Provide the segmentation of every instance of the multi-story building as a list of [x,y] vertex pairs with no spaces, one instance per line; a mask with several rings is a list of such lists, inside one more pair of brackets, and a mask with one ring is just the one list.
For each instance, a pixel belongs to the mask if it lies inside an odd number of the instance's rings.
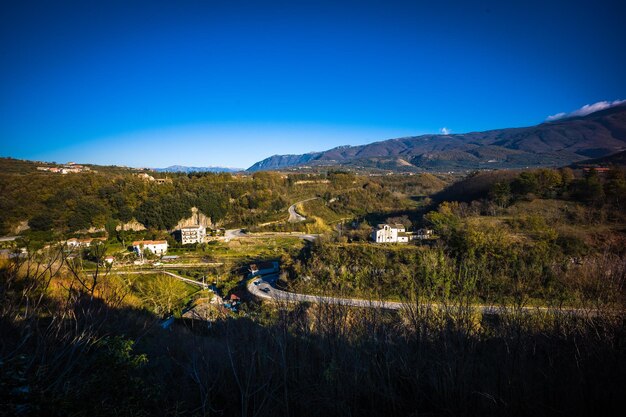
[[180,229],[181,241],[182,245],[196,243],[200,243],[204,242],[206,235],[206,227],[199,225],[195,225],[191,226],[187,226]]

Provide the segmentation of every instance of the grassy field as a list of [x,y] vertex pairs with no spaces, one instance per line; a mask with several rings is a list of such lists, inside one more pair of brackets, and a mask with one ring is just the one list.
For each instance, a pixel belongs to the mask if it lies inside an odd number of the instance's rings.
[[129,289],[129,293],[126,297],[125,301],[127,305],[139,308],[145,308],[156,314],[178,313],[191,299],[199,290],[198,287],[184,282],[164,274],[155,273],[155,274],[109,275],[110,280]]
[[314,216],[322,219],[325,224],[330,225],[346,220],[351,219],[353,216],[348,213],[338,213],[330,208],[328,206],[323,200],[319,199],[307,201],[297,206],[297,208],[299,213],[307,217]]
[[255,260],[269,258],[277,258],[286,253],[293,253],[299,251],[304,245],[303,240],[295,236],[271,236],[267,237],[261,237],[234,239],[229,242],[216,242],[212,243],[208,246],[207,253],[215,259],[220,261],[224,260],[237,261],[242,261]]

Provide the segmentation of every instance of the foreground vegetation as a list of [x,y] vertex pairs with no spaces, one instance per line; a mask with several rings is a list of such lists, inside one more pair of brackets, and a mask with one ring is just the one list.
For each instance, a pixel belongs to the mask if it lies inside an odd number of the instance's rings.
[[[545,170],[476,174],[443,190],[440,179],[430,176],[359,177],[342,171],[311,175],[262,173],[240,178],[228,174],[176,175],[169,184],[151,184],[123,172],[111,171],[111,178],[90,174],[71,177],[15,173],[1,181],[2,190],[25,204],[22,212],[7,198],[1,201],[5,227],[26,217],[32,227],[25,240],[43,240],[21,255],[14,254],[0,263],[0,415],[240,415],[244,416],[383,415],[620,415],[626,405],[626,323],[624,319],[626,300],[626,182],[620,169],[606,173]],[[406,309],[396,312],[323,304],[261,304],[248,299],[238,311],[218,311],[209,322],[181,319],[183,309],[212,299],[213,295],[160,274],[115,275],[101,261],[105,253],[125,251],[124,241],[144,235],[163,236],[166,228],[183,218],[193,204],[224,224],[243,225],[263,234],[185,247],[173,244],[170,251],[180,256],[170,270],[188,278],[212,280],[225,296],[238,290],[249,262],[279,260],[282,268],[279,284],[294,291],[405,301]],[[377,245],[367,242],[372,226],[380,221],[434,229],[437,239],[402,245]],[[75,257],[42,242],[101,224],[108,224],[109,240]],[[118,233],[111,227],[132,215],[150,226],[138,235]],[[304,200],[297,208],[308,220],[291,225],[285,221],[287,205]],[[498,315],[480,316],[472,306],[477,303],[508,307]],[[323,233],[312,244],[299,238],[298,233]],[[160,326],[161,320],[172,315],[178,319],[166,330]],[[530,313],[523,308],[531,304],[551,307]],[[292,235],[274,232],[298,231]]]
[[[451,308],[431,309],[417,302],[423,295],[417,290],[409,296],[409,308],[398,313],[354,309],[333,305],[252,305],[240,316],[215,322],[209,330],[205,324],[182,321],[165,331],[151,311],[125,302],[124,288],[105,278],[91,292],[56,263],[32,264],[30,269],[15,261],[0,267],[0,387],[0,413],[7,415],[258,415],[380,415],[393,414],[470,415],[619,415],[624,406],[626,344],[623,315],[605,307],[586,315],[513,313],[497,317],[478,317],[460,294],[444,299],[433,293],[431,300],[446,301]],[[589,278],[600,286],[605,270]]]

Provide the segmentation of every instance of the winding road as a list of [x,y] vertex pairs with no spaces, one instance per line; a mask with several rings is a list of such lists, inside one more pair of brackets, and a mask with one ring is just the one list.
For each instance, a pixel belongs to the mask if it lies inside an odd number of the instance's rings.
[[277,277],[276,274],[262,278],[258,277],[250,280],[247,284],[248,291],[257,298],[266,300],[299,303],[305,302],[314,303],[321,303],[343,305],[352,307],[379,308],[393,310],[398,310],[403,308],[404,304],[399,302],[390,302],[359,299],[332,297],[292,293],[277,289],[271,285],[269,281],[275,281]]
[[[249,293],[258,299],[276,302],[330,304],[350,307],[365,308],[373,308],[397,311],[406,310],[417,306],[401,302],[335,297],[293,293],[277,289],[273,285],[278,279],[277,273],[263,277],[258,277],[248,280],[246,287]],[[601,313],[593,308],[582,309],[578,308],[560,308],[529,306],[518,308],[510,306],[474,304],[470,307],[483,315],[499,315],[518,312],[529,313],[547,313],[573,315],[583,317],[593,317]],[[204,283],[163,270],[141,270],[137,271],[110,271],[111,274],[148,274],[161,273],[190,284],[206,289],[208,285]],[[450,309],[459,308],[452,305],[446,305],[439,303],[423,303],[418,306],[425,309]],[[622,313],[615,310],[616,315]]]
[[[280,290],[271,285],[270,282],[274,283],[277,279],[278,275],[270,275],[263,278],[259,277],[249,280],[246,287],[249,292],[258,299],[276,302],[299,303],[305,302],[309,303],[328,304],[362,308],[374,308],[398,311],[402,310],[415,309],[415,305],[399,302],[322,296],[292,293]],[[530,306],[524,306],[519,308],[511,306],[474,304],[470,307],[483,315],[499,315],[518,312],[529,313],[549,313],[571,315],[583,317],[592,317],[601,313],[592,308],[583,309],[577,308],[561,308]],[[418,308],[429,309],[453,309],[459,307],[437,303],[421,303]]]
[[288,222],[293,223],[301,222],[306,221],[306,217],[298,213],[297,214],[296,207],[299,203],[300,204],[320,198],[318,197],[314,197],[312,198],[307,199],[300,201],[299,201],[291,205],[288,209],[289,215]]

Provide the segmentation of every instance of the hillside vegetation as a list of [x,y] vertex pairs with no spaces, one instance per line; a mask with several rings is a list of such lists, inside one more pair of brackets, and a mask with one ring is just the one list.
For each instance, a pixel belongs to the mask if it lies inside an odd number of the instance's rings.
[[[433,228],[439,239],[415,246],[375,245],[368,243],[370,227],[358,225],[309,247],[291,267],[292,287],[298,291],[349,295],[389,299],[405,299],[418,290],[427,299],[434,297],[446,299],[465,295],[475,302],[490,304],[588,305],[592,302],[612,303],[622,308],[626,297],[621,284],[607,280],[601,294],[595,293],[596,301],[589,299],[589,285],[597,285],[582,281],[599,271],[624,271],[626,254],[626,183],[623,170],[615,169],[602,175],[592,170],[577,180],[570,169],[557,170],[542,169],[533,171],[477,174],[452,185],[436,196],[448,196],[452,201],[443,201],[422,217],[412,217],[413,223]],[[388,222],[412,222],[405,216]]]
[[[115,226],[136,219],[150,230],[170,230],[182,219],[191,216],[191,207],[196,207],[218,225],[244,227],[277,220],[285,220],[287,207],[298,200],[319,196],[327,202],[333,201],[331,208],[345,218],[373,211],[390,210],[399,205],[406,205],[409,197],[415,194],[432,193],[442,188],[444,181],[429,175],[392,178],[382,177],[363,177],[341,172],[313,175],[283,175],[276,173],[259,173],[249,176],[237,176],[226,173],[171,174],[168,182],[161,184],[143,179],[132,173],[104,174],[100,172],[62,175],[45,172],[0,173],[0,234],[8,234],[21,222],[27,222],[32,232],[49,233],[55,232],[64,235],[92,228],[106,228],[114,231]],[[23,162],[14,162],[19,166]]]
[[[172,246],[171,253],[188,253],[195,262],[220,261],[219,265],[170,269],[193,279],[219,280],[218,290],[238,293],[245,301],[237,312],[210,303],[218,296],[156,273],[115,275],[100,261],[107,248],[120,246],[113,234],[107,243],[84,250],[85,259],[53,244],[0,262],[0,415],[53,416],[221,415],[264,416],[425,415],[547,416],[621,415],[626,404],[625,290],[626,286],[625,213],[626,182],[620,169],[605,173],[542,169],[524,172],[477,174],[448,189],[448,202],[427,198],[442,188],[441,179],[430,175],[367,177],[335,171],[320,175],[258,173],[248,178],[225,174],[175,175],[169,184],[146,182],[133,175],[97,175],[4,174],[1,182],[5,223],[28,219],[32,229],[24,235],[71,233],[76,227],[139,217],[157,233],[195,205],[223,223],[251,224],[266,219],[279,222],[265,227],[315,228],[326,233],[312,244],[293,236],[266,236],[200,244],[195,247]],[[359,296],[377,300],[403,300],[406,308],[395,312],[319,302],[314,304],[261,303],[246,298],[244,287],[248,264],[260,260],[279,260],[281,269],[278,285],[291,289],[335,296]],[[407,245],[377,245],[365,241],[378,220],[434,229],[438,239]],[[286,221],[286,206],[313,197],[297,208],[311,219],[289,226]],[[207,320],[183,319],[183,312],[204,302],[212,316]],[[480,314],[475,303],[494,305],[498,314]],[[161,328],[162,318],[176,317],[168,329]],[[550,306],[550,310],[525,311],[531,305]],[[8,198],[23,204],[20,211]]]

